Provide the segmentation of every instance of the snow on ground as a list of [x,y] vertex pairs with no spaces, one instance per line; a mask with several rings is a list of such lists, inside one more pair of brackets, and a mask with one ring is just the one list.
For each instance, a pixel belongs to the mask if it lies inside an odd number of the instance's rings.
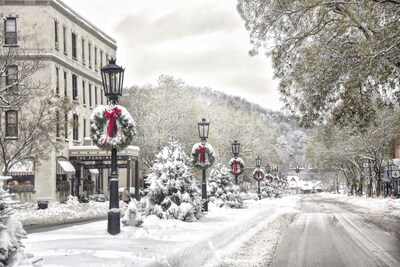
[[348,196],[341,194],[320,193],[319,195],[344,203],[348,203],[362,208],[370,213],[375,213],[377,212],[382,213],[389,214],[396,217],[400,217],[400,199],[381,198],[372,198],[365,196],[359,197],[361,196]]
[[[95,219],[100,218],[107,218],[107,214],[109,207],[109,202],[99,202],[79,203],[76,197],[69,199],[64,205],[56,201],[49,202],[47,209],[39,209],[36,203],[25,203],[15,212],[14,216],[23,224],[26,229],[39,226],[45,226],[61,224]],[[127,207],[125,203],[121,201],[120,205],[122,209]]]
[[[28,239],[23,242],[26,247],[25,251],[34,255],[36,259],[41,258],[40,266],[208,266],[261,266],[272,257],[286,223],[285,217],[292,216],[299,211],[294,208],[301,195],[292,195],[277,199],[264,199],[260,201],[246,200],[246,209],[237,209],[217,208],[210,205],[209,210],[198,222],[186,222],[175,220],[162,220],[154,216],[146,217],[141,227],[121,227],[121,233],[114,236],[107,234],[107,220],[103,220],[89,223],[72,225],[54,230],[44,231],[29,234]],[[73,217],[75,221],[82,220],[88,217],[105,216],[108,208],[108,203],[94,203],[80,204],[72,202],[68,204],[50,203],[48,210],[37,210],[33,208],[19,210],[16,215],[26,224],[40,224],[44,222],[56,222],[55,218],[60,217],[62,222]],[[322,193],[318,195],[337,201],[345,202],[367,208],[372,212],[384,210],[395,215],[400,212],[400,200],[378,199],[370,199]],[[261,232],[265,240],[264,245],[256,250],[251,249],[247,250],[246,242],[250,243]],[[124,203],[120,209],[127,208]]]

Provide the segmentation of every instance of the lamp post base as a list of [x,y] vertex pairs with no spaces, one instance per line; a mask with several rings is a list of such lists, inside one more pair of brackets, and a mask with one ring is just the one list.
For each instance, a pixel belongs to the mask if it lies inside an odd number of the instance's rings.
[[119,234],[120,232],[120,211],[111,211],[111,209],[108,213],[108,226],[107,230],[109,234],[114,235]]

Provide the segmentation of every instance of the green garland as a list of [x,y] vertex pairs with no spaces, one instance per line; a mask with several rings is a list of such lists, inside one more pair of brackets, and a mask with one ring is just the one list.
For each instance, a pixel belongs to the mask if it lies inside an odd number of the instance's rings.
[[116,124],[119,130],[114,137],[107,136],[107,133],[104,133],[104,128],[109,120],[105,116],[106,109],[111,107],[100,105],[92,112],[90,119],[90,136],[92,140],[95,145],[102,149],[109,150],[115,148],[119,151],[125,148],[130,145],[133,139],[135,132],[135,124],[133,119],[123,106],[115,106],[121,111],[116,118]]
[[204,147],[206,148],[205,153],[207,155],[204,163],[201,163],[199,159],[200,155],[199,146],[198,144],[195,144],[192,150],[192,162],[195,167],[201,169],[206,169],[211,166],[212,166],[215,160],[214,151],[207,146],[211,146],[209,145]]

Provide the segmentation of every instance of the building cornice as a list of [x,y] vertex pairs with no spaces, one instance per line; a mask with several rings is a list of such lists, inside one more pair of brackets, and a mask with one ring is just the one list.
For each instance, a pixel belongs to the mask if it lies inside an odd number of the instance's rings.
[[108,45],[115,50],[117,49],[116,40],[111,37],[98,28],[87,20],[82,16],[60,0],[0,0],[0,6],[50,6],[65,16],[76,24],[84,29],[100,40]]

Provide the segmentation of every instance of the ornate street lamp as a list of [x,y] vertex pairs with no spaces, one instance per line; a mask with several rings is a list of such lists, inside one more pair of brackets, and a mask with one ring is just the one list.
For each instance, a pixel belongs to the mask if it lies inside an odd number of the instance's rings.
[[369,177],[369,180],[367,180],[368,196],[371,197],[372,195],[372,176],[371,163],[370,159],[366,158],[364,158],[363,163],[365,173],[367,173]]
[[258,156],[256,159],[256,168],[253,173],[253,178],[257,180],[258,186],[258,194],[259,200],[261,200],[261,196],[260,185],[261,180],[264,178],[264,173],[262,169],[260,168],[261,164],[261,158]]
[[[237,159],[238,153],[239,155],[240,147],[240,143],[235,140],[234,141],[231,145],[232,151],[233,154],[235,159]],[[238,185],[239,185],[238,176],[237,170],[236,172],[234,169],[235,180],[235,184]],[[236,164],[237,166],[237,163],[233,163]]]
[[[201,153],[200,158],[202,158],[204,162],[206,157],[205,155],[207,149],[205,146],[207,141],[209,130],[209,128],[210,122],[207,122],[205,118],[202,118],[201,122],[198,122],[198,127],[199,137],[201,140],[202,148],[200,152]],[[208,210],[207,190],[206,173],[206,168],[208,167],[203,167],[202,170],[202,196],[203,210],[207,212]]]
[[[111,174],[109,175],[110,193],[110,198],[108,216],[108,233],[114,235],[120,233],[120,218],[119,201],[118,182],[117,159],[117,148],[111,148]],[[112,58],[107,65],[101,69],[102,79],[105,95],[108,99],[111,105],[115,105],[118,101],[118,96],[122,96],[124,69],[121,67],[115,64],[116,60]],[[114,137],[116,133],[116,128],[114,124],[112,134],[113,135],[109,137]]]

